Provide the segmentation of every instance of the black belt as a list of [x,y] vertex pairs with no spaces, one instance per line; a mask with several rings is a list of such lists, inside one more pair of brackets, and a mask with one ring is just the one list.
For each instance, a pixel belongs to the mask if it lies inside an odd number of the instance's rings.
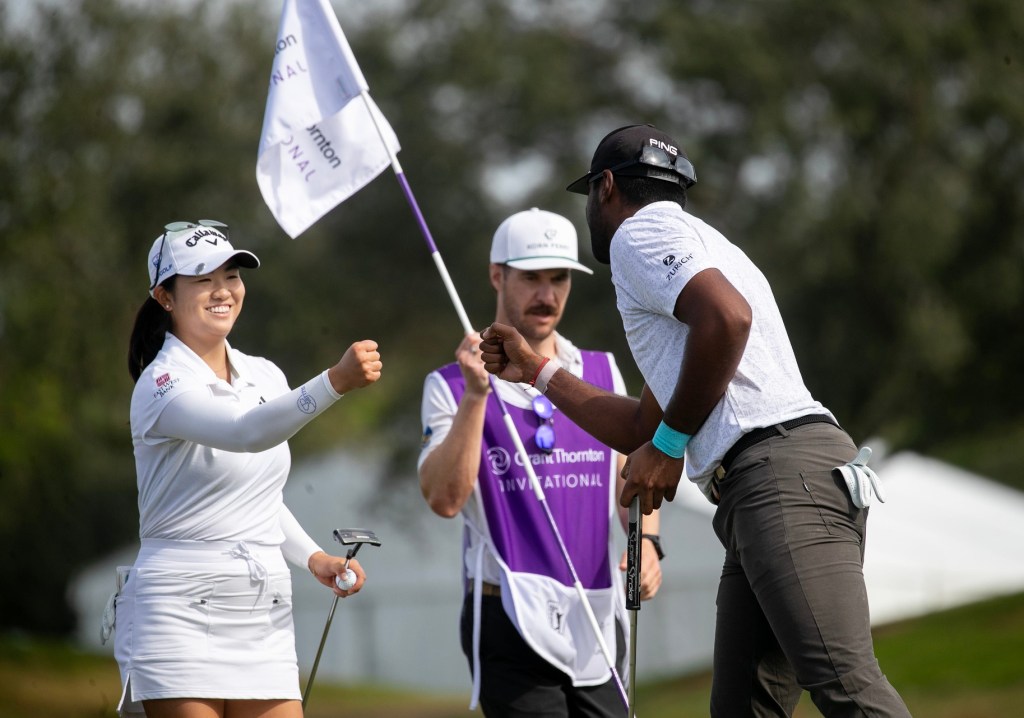
[[501,586],[486,582],[482,582],[481,593],[482,596],[501,596]]
[[721,467],[724,475],[735,460],[742,452],[758,443],[782,434],[779,430],[779,426],[786,431],[802,426],[815,423],[827,423],[839,427],[829,415],[815,414],[810,414],[764,428],[753,430],[745,434],[727,451],[721,462]]

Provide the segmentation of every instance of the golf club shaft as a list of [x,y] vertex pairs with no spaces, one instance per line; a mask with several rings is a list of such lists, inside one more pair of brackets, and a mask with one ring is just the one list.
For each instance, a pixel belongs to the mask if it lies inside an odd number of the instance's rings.
[[627,718],[634,718],[635,714],[637,623],[638,614],[641,607],[640,598],[640,572],[642,552],[642,517],[639,496],[635,496],[631,502],[628,513],[627,546],[627,583],[626,606],[630,613],[630,640]]
[[328,634],[338,602],[339,597],[335,595],[333,601],[325,626],[322,636],[302,700],[302,707],[305,708],[318,667]]
[[[362,529],[335,529],[334,534],[335,540],[343,544],[355,544],[347,551],[342,575],[348,574],[350,562],[365,542],[379,547],[380,542],[373,532]],[[339,596],[335,593],[330,611],[327,618],[324,629],[302,700],[302,708],[305,709],[311,689],[338,603]],[[335,576],[336,585],[340,576]]]
[[628,701],[627,718],[635,718],[635,676],[636,672],[635,668],[637,635],[637,621],[638,611],[634,610],[630,612],[630,651],[628,685]]

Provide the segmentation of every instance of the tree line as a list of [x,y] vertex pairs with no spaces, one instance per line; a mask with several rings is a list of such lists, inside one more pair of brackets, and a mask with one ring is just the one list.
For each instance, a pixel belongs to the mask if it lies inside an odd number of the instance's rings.
[[[1022,488],[1023,384],[1016,377],[1024,345],[1019,309],[1024,301],[1024,74],[1024,6],[1005,0],[882,5],[812,0],[553,4],[427,0],[379,7],[342,1],[334,4],[376,101],[402,141],[402,164],[473,323],[483,327],[494,315],[485,266],[492,232],[507,214],[534,205],[565,214],[581,232],[581,260],[597,269],[594,277],[577,277],[563,329],[579,345],[615,350],[633,394],[641,381],[625,345],[607,270],[590,256],[581,200],[563,187],[586,168],[597,140],[609,129],[634,121],[650,121],[679,139],[698,170],[688,209],[715,225],[757,262],[772,282],[807,383],[858,441],[879,435],[892,445],[938,456]],[[64,598],[68,577],[85,562],[135,537],[138,516],[128,413],[127,335],[146,293],[145,253],[166,222],[210,217],[229,223],[235,243],[257,252],[264,266],[247,276],[247,305],[231,343],[279,363],[294,384],[331,364],[352,340],[370,337],[381,343],[386,379],[301,432],[292,443],[296,459],[341,444],[370,443],[391,453],[393,470],[411,477],[419,441],[419,397],[424,373],[450,359],[462,330],[400,191],[386,173],[293,242],[276,226],[255,185],[256,152],[277,28],[278,3],[123,3],[116,0],[72,0],[0,11],[0,489],[1,568],[30,588],[0,596],[0,626],[60,634],[74,626]]]

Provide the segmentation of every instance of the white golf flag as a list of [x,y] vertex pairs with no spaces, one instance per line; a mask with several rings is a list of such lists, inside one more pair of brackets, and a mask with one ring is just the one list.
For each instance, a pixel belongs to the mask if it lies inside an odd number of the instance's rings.
[[396,135],[367,93],[368,87],[328,0],[284,0],[258,154],[257,181],[266,203],[285,232],[294,239],[326,213],[366,185],[388,166],[390,158],[381,135],[396,154],[400,148]]

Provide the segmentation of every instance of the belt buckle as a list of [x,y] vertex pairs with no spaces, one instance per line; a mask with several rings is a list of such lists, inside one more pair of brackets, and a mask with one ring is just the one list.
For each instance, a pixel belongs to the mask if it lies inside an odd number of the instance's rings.
[[721,482],[724,478],[726,474],[726,470],[724,466],[720,464],[715,468],[714,473],[714,477],[717,481]]

